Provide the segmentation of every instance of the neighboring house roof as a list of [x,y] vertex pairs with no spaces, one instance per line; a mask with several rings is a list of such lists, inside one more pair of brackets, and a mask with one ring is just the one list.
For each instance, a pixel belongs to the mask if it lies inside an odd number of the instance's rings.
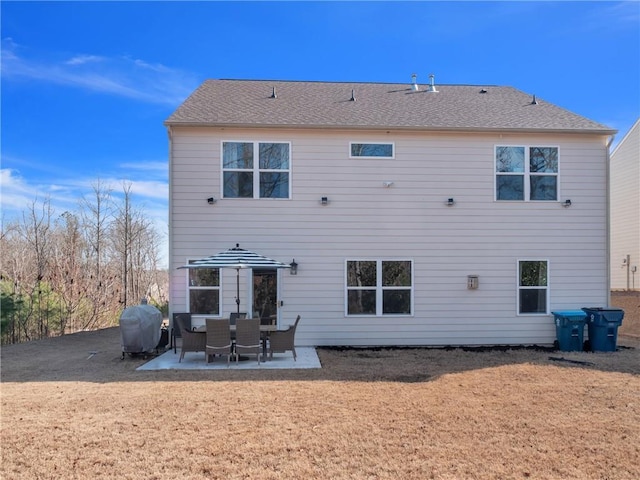
[[616,153],[622,144],[623,146],[627,141],[631,141],[631,139],[634,135],[638,138],[640,138],[640,118],[638,118],[631,128],[627,132],[623,138],[620,141],[611,154],[612,158]]
[[326,128],[330,127],[365,129],[378,128],[438,130],[509,131],[538,131],[613,134],[615,130],[539,99],[534,104],[534,96],[510,87],[498,86],[436,85],[437,92],[429,92],[429,85],[420,85],[417,92],[409,84],[246,80],[207,80],[166,120],[165,125],[281,127]]

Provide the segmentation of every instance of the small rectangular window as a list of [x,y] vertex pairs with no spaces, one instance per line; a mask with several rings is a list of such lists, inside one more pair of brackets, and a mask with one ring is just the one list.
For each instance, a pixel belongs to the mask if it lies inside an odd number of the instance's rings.
[[518,314],[548,314],[549,293],[548,288],[548,262],[543,260],[520,260],[518,263]]
[[394,158],[394,143],[360,143],[350,142],[350,158]]

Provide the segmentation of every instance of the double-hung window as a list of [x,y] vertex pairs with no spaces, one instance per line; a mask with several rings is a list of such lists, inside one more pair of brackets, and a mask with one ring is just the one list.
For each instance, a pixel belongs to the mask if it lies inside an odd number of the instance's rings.
[[290,156],[291,144],[283,142],[222,142],[223,198],[290,198]]
[[558,175],[559,153],[557,147],[534,146],[496,146],[495,150],[496,192],[496,200],[547,201],[558,201]]
[[350,158],[381,158],[394,159],[394,143],[366,143],[350,142]]
[[412,271],[412,262],[408,260],[347,260],[346,265],[346,281],[347,315],[408,315],[412,313],[413,286]]
[[189,313],[197,315],[199,314],[220,316],[220,280],[219,269],[213,268],[189,268],[188,273]]
[[544,260],[518,260],[518,314],[547,314],[549,309],[548,261]]

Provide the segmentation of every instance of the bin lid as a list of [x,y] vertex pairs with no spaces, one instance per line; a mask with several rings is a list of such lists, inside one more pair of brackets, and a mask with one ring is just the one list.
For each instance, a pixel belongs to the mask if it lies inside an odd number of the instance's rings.
[[616,323],[620,324],[624,317],[624,310],[617,308],[591,307],[583,307],[582,311],[584,311],[588,314],[589,322],[590,324],[595,323],[601,324],[610,323]]
[[585,311],[590,311],[609,312],[618,312],[623,311],[622,309],[611,307],[583,307],[582,310]]
[[585,318],[586,316],[585,312],[582,310],[563,310],[561,311],[552,311],[551,313],[558,317],[576,317]]

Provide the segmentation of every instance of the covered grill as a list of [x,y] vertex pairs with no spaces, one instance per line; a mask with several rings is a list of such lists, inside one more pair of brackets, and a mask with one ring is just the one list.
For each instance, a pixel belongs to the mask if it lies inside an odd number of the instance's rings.
[[162,314],[158,309],[150,305],[144,303],[140,305],[128,307],[123,311],[120,317],[120,325],[122,352],[122,359],[126,353],[131,355],[148,353],[156,350],[161,338]]

